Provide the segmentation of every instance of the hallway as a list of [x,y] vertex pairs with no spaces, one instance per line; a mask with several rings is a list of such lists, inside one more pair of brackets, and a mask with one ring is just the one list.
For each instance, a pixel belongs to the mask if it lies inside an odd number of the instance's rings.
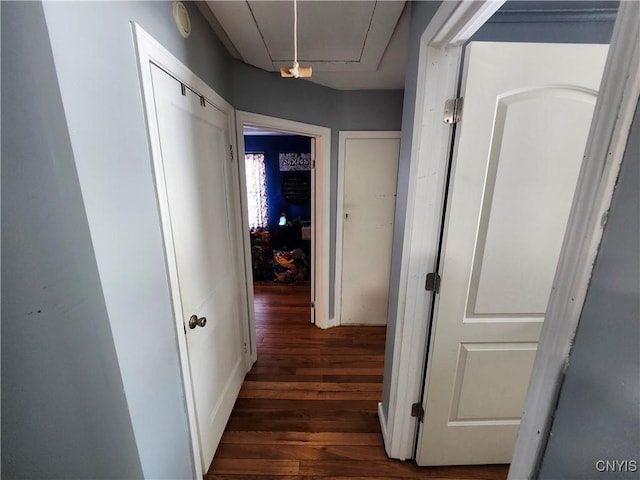
[[247,375],[213,462],[205,479],[263,479],[362,478],[383,480],[426,478],[482,480],[506,478],[507,466],[417,468],[414,463],[389,460],[385,454],[377,414],[377,402],[381,399],[385,336],[385,329],[381,327],[341,327],[322,331],[309,323],[310,286],[306,285],[276,285],[264,284],[255,286],[255,297],[258,361]]

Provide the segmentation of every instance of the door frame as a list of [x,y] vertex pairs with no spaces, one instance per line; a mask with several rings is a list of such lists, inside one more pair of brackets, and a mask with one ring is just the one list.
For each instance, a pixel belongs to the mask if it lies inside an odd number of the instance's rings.
[[334,302],[334,317],[336,325],[341,325],[342,287],[343,234],[344,198],[344,175],[346,156],[346,143],[348,139],[401,139],[401,131],[339,131],[339,143],[337,173],[337,197],[336,220],[336,246],[335,269]]
[[[312,313],[317,327],[324,329],[336,326],[335,320],[329,318],[329,245],[330,209],[331,129],[315,125],[244,111],[237,110],[236,115],[237,150],[239,159],[244,159],[245,151],[243,128],[247,126],[306,136],[312,138],[312,161],[316,163],[312,170],[312,239],[311,243],[312,285]],[[247,280],[247,294],[249,313],[249,328],[251,340],[251,355],[252,363],[257,360],[255,315],[253,299],[251,248],[247,232],[249,232],[248,212],[246,211],[247,199],[245,168],[243,161],[238,161],[241,198],[243,238],[245,239],[244,252]]]
[[[151,72],[151,66],[156,65],[167,73],[203,96],[216,107],[229,115],[229,144],[235,149],[235,133],[234,110],[232,106],[212,89],[185,65],[135,22],[132,24],[138,63],[138,69],[144,106],[149,144],[152,160],[152,168],[155,182],[156,198],[160,215],[168,278],[175,324],[180,363],[188,422],[195,478],[202,478],[203,474],[201,466],[200,447],[193,390],[193,385],[189,363],[188,350],[182,315],[182,309],[176,259],[171,231],[169,208],[164,179],[160,139],[156,121],[156,113]],[[243,341],[246,347],[250,342],[248,326],[248,306],[244,305],[241,322]],[[244,360],[245,372],[249,370],[252,363],[248,349],[245,348]],[[241,235],[240,222],[236,222],[237,233]],[[238,250],[238,258],[246,261],[242,252]],[[236,190],[236,200],[240,203],[240,193]],[[234,175],[238,176],[237,169],[233,169]],[[240,274],[246,276],[246,268]]]
[[[421,37],[414,121],[410,163],[408,196],[397,310],[393,361],[391,368],[390,395],[387,418],[380,403],[379,414],[386,450],[390,457],[403,459],[414,458],[418,421],[409,414],[411,404],[422,400],[423,378],[428,381],[430,364],[426,351],[431,311],[437,308],[437,294],[432,305],[430,293],[424,290],[425,274],[436,270],[447,166],[452,136],[452,127],[444,124],[442,116],[445,99],[456,97],[462,46],[491,16],[505,1],[443,2]],[[610,203],[640,90],[638,59],[638,3],[621,2],[610,44],[608,57],[565,237],[545,322],[543,328],[509,476],[514,479],[534,477],[546,444],[552,412],[557,402],[558,392],[585,297],[591,271],[603,231],[605,214]]]

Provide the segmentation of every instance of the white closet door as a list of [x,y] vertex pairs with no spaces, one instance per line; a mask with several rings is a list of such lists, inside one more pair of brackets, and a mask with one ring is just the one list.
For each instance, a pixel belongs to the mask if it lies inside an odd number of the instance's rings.
[[[229,116],[206,101],[203,107],[200,97],[187,89],[182,93],[180,83],[155,66],[152,70],[153,88],[162,154],[162,161],[179,284],[183,320],[185,329],[203,472],[208,470],[237,396],[244,376],[241,325],[243,302],[242,269],[238,249],[241,242],[234,224],[238,210],[235,200],[232,166],[229,153]],[[199,320],[200,324],[190,329],[189,320],[194,314]]]
[[342,260],[341,267],[341,303],[340,324],[385,325],[387,320],[388,297],[395,208],[397,175],[400,138],[398,133],[368,132],[370,136],[345,137],[342,154],[343,170]]

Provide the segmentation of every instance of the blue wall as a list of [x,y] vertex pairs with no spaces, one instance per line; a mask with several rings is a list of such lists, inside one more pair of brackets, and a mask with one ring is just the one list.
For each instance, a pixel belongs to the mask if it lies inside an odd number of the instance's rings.
[[[277,226],[281,212],[285,212],[289,221],[298,217],[302,220],[311,220],[311,201],[298,205],[286,201],[283,197],[281,191],[281,182],[288,172],[281,172],[279,168],[279,153],[310,153],[311,147],[310,137],[298,136],[266,135],[245,136],[245,152],[250,153],[265,153],[266,174],[269,217],[269,227],[273,232]],[[310,182],[310,171],[295,172],[307,176]]]

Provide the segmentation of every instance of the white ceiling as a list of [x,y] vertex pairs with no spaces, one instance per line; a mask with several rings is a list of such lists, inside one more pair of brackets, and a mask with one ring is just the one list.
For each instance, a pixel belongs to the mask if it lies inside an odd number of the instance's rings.
[[[313,75],[310,81],[337,89],[403,89],[410,14],[410,10],[404,1],[315,1],[299,0],[298,5],[298,54],[300,66],[313,66]],[[199,7],[232,56],[264,70],[276,72],[283,66],[291,66],[293,57],[293,1],[236,0],[198,2]]]

